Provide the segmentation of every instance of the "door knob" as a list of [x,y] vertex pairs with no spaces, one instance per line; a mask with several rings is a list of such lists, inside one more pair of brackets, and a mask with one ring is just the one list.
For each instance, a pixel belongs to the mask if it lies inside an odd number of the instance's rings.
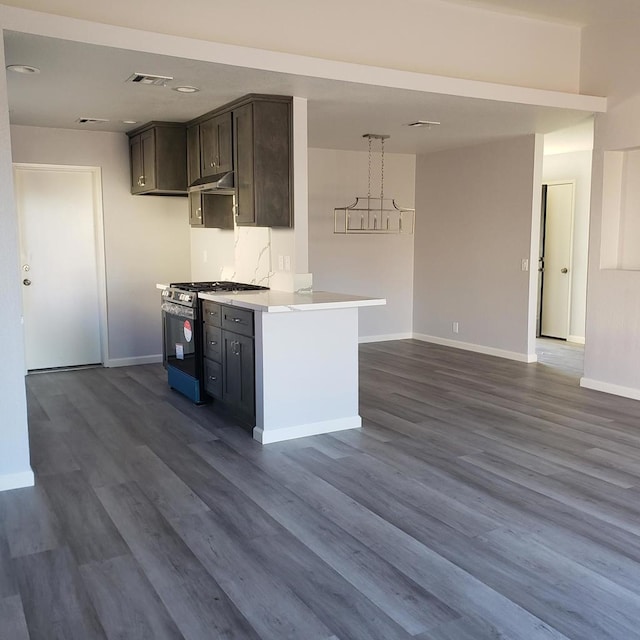
[[30,286],[32,284],[30,279],[24,279],[23,281],[23,285],[28,286]]
[[568,269],[566,267],[561,269],[561,273],[565,274],[568,273]]

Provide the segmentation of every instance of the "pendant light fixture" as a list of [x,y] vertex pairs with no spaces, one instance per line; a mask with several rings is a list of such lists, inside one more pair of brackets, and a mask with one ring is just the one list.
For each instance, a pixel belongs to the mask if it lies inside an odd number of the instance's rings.
[[[385,198],[384,187],[384,144],[389,135],[367,133],[362,136],[368,140],[368,192],[366,197],[358,196],[353,204],[343,207],[334,208],[334,234],[413,234],[414,227],[415,210],[398,206],[393,198]],[[372,175],[373,141],[380,141],[380,185],[379,196],[373,196],[371,187]]]

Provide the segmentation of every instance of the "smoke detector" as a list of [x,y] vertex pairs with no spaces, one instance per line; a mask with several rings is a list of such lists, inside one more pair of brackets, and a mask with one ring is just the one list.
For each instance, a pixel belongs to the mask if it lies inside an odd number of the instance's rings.
[[173,80],[173,76],[154,75],[135,72],[125,81],[139,84],[165,87],[168,81]]
[[83,124],[87,124],[104,123],[109,122],[109,119],[102,118],[86,117],[81,117],[76,120],[76,123]]

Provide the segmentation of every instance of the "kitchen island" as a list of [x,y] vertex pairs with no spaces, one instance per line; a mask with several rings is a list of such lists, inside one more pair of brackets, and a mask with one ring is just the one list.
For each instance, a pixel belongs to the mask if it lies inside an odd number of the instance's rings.
[[256,425],[253,430],[253,437],[263,444],[360,427],[362,422],[358,412],[358,307],[387,304],[385,299],[361,297],[320,291],[306,292],[267,291],[199,293],[201,299],[252,310],[255,318],[255,391]]

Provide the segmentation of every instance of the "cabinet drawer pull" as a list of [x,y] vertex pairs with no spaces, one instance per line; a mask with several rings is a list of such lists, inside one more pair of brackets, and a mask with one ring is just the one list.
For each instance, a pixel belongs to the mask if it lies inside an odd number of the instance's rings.
[[212,346],[217,344],[217,341],[210,341],[209,344],[212,345]]
[[216,316],[218,315],[217,312],[211,311],[209,313],[210,316]]
[[213,382],[215,382],[217,379],[217,377],[213,376],[209,376],[208,379]]
[[234,317],[233,319],[232,317],[232,321],[236,323],[241,322],[241,318]]

